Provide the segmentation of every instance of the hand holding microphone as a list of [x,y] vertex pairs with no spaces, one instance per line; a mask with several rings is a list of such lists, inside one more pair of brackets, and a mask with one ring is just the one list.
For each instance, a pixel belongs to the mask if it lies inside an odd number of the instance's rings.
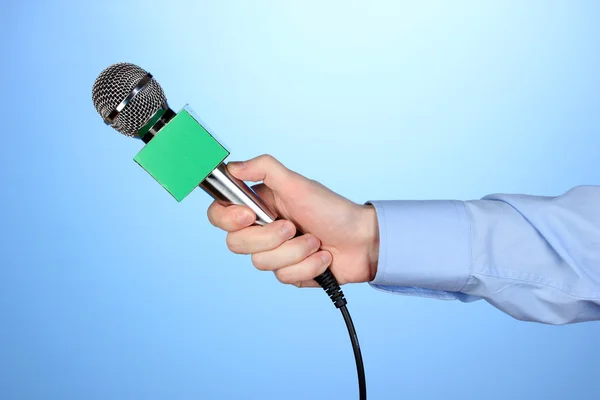
[[[357,368],[360,400],[366,399],[366,386],[364,368],[358,339],[339,283],[329,267],[336,269],[343,283],[366,281],[374,276],[373,267],[376,256],[369,250],[377,230],[374,224],[374,210],[355,205],[314,182],[288,170],[271,157],[260,157],[245,164],[245,168],[228,168],[224,161],[230,154],[202,125],[188,107],[176,113],[169,107],[163,90],[151,74],[134,64],[118,62],[101,71],[92,88],[92,98],[95,108],[106,124],[123,134],[143,141],[145,145],[133,159],[178,201],[183,201],[198,185],[215,200],[209,211],[209,217],[214,224],[230,232],[227,245],[234,251],[253,255],[253,261],[258,268],[273,271],[282,282],[311,285],[312,279],[321,286],[344,318],[352,344]],[[253,191],[243,181],[265,181]],[[286,220],[277,220],[277,216],[294,221],[297,226]]]
[[[301,287],[315,287],[319,285],[312,279],[321,274],[329,267],[340,284],[366,282],[374,278],[377,264],[378,236],[377,218],[373,207],[356,204],[337,194],[320,184],[288,169],[277,160],[267,154],[243,163],[228,163],[228,170],[235,177],[244,181],[263,182],[252,187],[270,209],[274,210],[282,219],[264,226],[254,226],[255,214],[248,207],[236,205],[224,206],[216,201],[209,207],[208,218],[212,224],[228,232],[227,243],[230,250],[237,254],[251,254],[254,266],[261,271],[273,271],[280,282]],[[296,237],[296,228],[291,221],[304,232],[311,232]]]

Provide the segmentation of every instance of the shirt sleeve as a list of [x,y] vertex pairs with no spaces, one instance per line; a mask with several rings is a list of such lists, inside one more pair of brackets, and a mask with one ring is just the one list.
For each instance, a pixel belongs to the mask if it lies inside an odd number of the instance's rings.
[[483,299],[495,307],[517,319],[556,325],[595,320],[600,320],[600,186],[578,186],[559,196],[550,197],[504,194],[489,195],[480,200],[466,201],[370,201],[377,211],[380,239],[378,269],[371,286],[379,290],[400,294],[469,302]]

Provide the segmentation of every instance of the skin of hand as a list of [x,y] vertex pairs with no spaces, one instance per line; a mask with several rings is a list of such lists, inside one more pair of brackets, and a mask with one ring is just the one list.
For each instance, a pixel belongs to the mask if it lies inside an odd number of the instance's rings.
[[[234,253],[251,255],[253,265],[260,271],[272,271],[280,282],[301,287],[319,287],[313,279],[329,267],[340,284],[367,282],[374,279],[377,267],[379,240],[379,235],[376,211],[371,205],[358,205],[335,193],[316,181],[307,178],[289,169],[270,155],[263,155],[245,162],[230,162],[227,167],[233,176],[243,181],[262,182],[252,187],[258,195],[281,219],[264,226],[254,225],[256,216],[248,207],[237,205],[224,206],[215,201],[210,206],[207,213],[211,224],[227,232],[226,246]],[[295,237],[297,227],[306,234]]]

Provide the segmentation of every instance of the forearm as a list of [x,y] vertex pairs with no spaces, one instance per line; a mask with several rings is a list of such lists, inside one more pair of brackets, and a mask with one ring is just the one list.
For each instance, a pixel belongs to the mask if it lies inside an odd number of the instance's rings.
[[375,207],[379,224],[379,250],[376,277],[370,282],[375,288],[396,293],[465,301],[483,299],[504,312],[518,319],[553,324],[561,324],[600,319],[600,187],[577,187],[559,197],[541,197],[518,195],[496,195],[473,201],[395,201],[371,202]]

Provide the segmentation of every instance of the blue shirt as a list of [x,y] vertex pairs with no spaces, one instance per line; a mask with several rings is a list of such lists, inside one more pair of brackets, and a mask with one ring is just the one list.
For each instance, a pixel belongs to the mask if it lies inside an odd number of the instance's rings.
[[371,284],[374,288],[393,293],[467,302],[483,299],[495,307],[517,319],[557,325],[600,319],[600,186],[578,186],[559,196],[552,197],[500,194],[487,196],[480,200],[468,201],[371,201],[377,212],[380,238],[379,259],[377,273]]

